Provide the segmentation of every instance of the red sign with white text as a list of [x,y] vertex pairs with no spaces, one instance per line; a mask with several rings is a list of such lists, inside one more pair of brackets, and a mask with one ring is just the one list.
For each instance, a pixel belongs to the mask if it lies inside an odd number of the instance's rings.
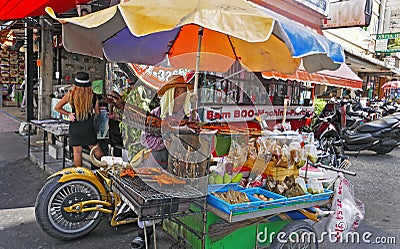
[[[284,106],[237,106],[234,105],[230,106],[218,106],[220,107],[212,106],[204,106],[203,122],[237,122],[250,121],[254,120],[258,116],[262,116],[264,120],[282,120],[284,115]],[[313,107],[302,107],[302,111],[297,114],[295,110],[297,106],[288,106],[286,113],[286,119],[299,119],[304,116],[307,110],[313,111]]]

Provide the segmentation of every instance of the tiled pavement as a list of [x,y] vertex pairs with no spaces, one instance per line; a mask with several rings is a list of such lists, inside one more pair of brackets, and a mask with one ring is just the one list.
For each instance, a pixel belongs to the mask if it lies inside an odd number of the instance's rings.
[[21,122],[26,119],[21,113],[23,114],[18,107],[4,107],[0,108],[0,132],[3,132],[18,131]]

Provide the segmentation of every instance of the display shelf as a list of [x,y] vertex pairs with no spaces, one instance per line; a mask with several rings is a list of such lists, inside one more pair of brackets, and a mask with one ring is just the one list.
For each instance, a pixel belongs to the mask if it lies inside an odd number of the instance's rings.
[[269,209],[267,209],[256,211],[241,214],[233,215],[232,213],[228,214],[221,210],[210,205],[207,206],[207,210],[211,212],[225,220],[232,223],[232,222],[236,222],[254,218],[272,215],[300,209],[307,208],[314,206],[318,206],[326,204],[330,203],[329,202],[329,200],[318,200],[320,201],[307,202],[290,205],[284,205],[280,207]]
[[54,139],[54,136],[58,136],[62,137],[62,168],[64,169],[66,165],[66,154],[67,140],[69,135],[69,131],[68,129],[69,125],[67,122],[51,119],[45,120],[31,120],[28,127],[28,157],[30,156],[31,148],[31,133],[32,127],[43,130],[43,154],[42,158],[43,162],[43,168],[45,168],[46,162],[46,142],[48,138],[48,134],[51,134]]

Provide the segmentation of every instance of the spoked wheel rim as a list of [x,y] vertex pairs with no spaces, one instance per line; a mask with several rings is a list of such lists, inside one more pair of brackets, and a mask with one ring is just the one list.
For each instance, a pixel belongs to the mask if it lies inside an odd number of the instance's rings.
[[[313,241],[313,237],[308,235],[310,234],[310,230],[308,229],[299,229],[295,231],[291,233],[290,233],[285,244],[282,244],[281,249],[315,249],[317,248],[316,243],[317,242]],[[302,235],[306,233],[307,236]]]
[[72,181],[64,184],[57,188],[51,196],[48,205],[48,216],[51,223],[55,228],[64,233],[75,233],[83,231],[91,226],[99,216],[101,212],[97,211],[78,213],[66,212],[64,208],[81,201],[98,199],[99,195],[98,190],[90,183],[83,181]]
[[329,138],[322,137],[320,143],[320,148],[324,151],[328,153],[328,162],[330,166],[338,167],[337,166],[337,157],[336,152],[333,146],[333,138]]

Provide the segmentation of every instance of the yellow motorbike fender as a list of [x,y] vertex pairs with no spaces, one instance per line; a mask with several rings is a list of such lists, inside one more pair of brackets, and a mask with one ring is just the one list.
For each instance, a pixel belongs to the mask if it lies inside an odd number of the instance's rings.
[[108,196],[106,191],[103,185],[92,171],[87,169],[88,168],[80,167],[69,167],[71,168],[66,168],[59,171],[55,173],[48,177],[48,179],[61,175],[61,178],[57,181],[61,183],[67,182],[73,180],[84,180],[89,182],[96,186],[100,193],[103,198],[107,198],[105,197]]

